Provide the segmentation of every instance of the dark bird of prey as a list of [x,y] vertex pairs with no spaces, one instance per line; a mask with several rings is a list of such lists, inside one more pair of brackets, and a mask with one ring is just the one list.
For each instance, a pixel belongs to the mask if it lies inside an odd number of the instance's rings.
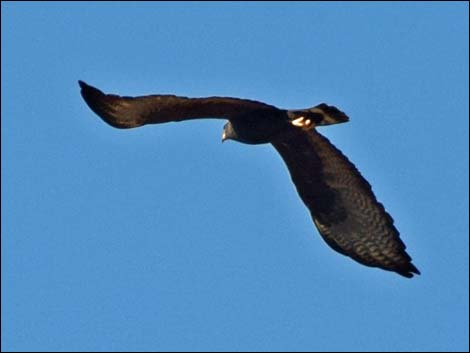
[[229,139],[248,144],[272,144],[286,164],[301,199],[310,211],[314,223],[325,242],[338,252],[351,258],[364,265],[395,272],[409,278],[416,274],[420,274],[419,270],[413,265],[391,217],[377,200],[370,185],[362,176],[353,164],[326,138],[316,131],[315,127],[346,122],[350,119],[341,111],[324,103],[308,109],[292,110],[279,109],[271,105],[251,100],[224,97],[190,98],[171,95],[154,95],[131,97],[107,94],[79,80],[82,96],[92,111],[113,127],[122,129],[133,128],[148,124],[155,124],[205,118],[216,118],[228,120],[223,129],[222,141]]

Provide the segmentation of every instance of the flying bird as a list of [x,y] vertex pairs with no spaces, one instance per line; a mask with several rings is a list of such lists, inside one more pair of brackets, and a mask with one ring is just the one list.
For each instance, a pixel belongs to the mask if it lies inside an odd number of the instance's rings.
[[415,274],[420,274],[419,270],[413,265],[391,217],[377,200],[370,185],[351,162],[326,138],[317,131],[316,127],[320,126],[348,122],[348,116],[337,108],[323,103],[308,109],[287,110],[253,100],[224,97],[190,98],[171,95],[154,95],[131,97],[107,94],[79,80],[82,96],[89,107],[109,125],[122,129],[133,128],[145,125],[205,118],[215,118],[228,120],[223,129],[222,141],[230,139],[247,144],[259,144],[270,143],[278,152],[286,164],[299,195],[311,214],[313,222],[326,243],[338,252],[364,265],[395,272],[410,279]]

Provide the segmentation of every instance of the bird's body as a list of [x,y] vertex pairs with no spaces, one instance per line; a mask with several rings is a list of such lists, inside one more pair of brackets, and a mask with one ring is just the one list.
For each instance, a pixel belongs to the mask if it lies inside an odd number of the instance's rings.
[[191,98],[168,95],[154,95],[138,97],[122,97],[115,95],[108,95],[93,87],[79,80],[82,95],[90,108],[106,122],[117,128],[132,128],[144,125],[203,118],[219,118],[228,120],[224,127],[222,140],[230,139],[249,144],[271,143],[285,161],[301,199],[309,209],[315,225],[324,239],[333,249],[365,265],[396,272],[405,277],[411,277],[419,272],[408,255],[390,216],[376,199],[371,187],[349,160],[324,137],[315,130],[316,126],[334,124],[348,121],[348,117],[338,109],[323,103],[312,108],[297,110],[279,109],[271,105],[250,100],[223,97]]

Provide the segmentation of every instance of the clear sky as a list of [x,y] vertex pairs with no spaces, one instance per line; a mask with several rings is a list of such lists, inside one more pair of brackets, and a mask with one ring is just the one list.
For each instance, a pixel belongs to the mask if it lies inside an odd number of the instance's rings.
[[[1,2],[1,26],[2,288],[2,351],[35,350],[139,350],[178,350],[463,351],[468,349],[469,239],[468,204],[469,72],[468,3],[23,3]],[[124,95],[167,93],[190,96],[222,95],[256,99],[285,108],[306,108],[322,102],[337,105],[351,117],[350,123],[320,129],[323,133],[357,165],[393,218],[421,275],[409,280],[393,273],[365,267],[331,250],[321,238],[294,188],[284,164],[271,145],[250,146],[232,142],[220,143],[223,120],[204,120],[148,126],[132,130],[114,130],[91,112],[79,95],[78,78],[107,91]]]

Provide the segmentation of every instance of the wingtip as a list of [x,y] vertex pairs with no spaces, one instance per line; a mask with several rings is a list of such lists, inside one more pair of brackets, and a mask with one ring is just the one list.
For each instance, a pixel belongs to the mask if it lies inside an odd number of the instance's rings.
[[421,272],[412,264],[410,264],[411,270],[410,268],[410,272],[414,273],[418,275],[421,275]]
[[413,278],[415,274],[416,275],[421,275],[421,273],[411,262],[406,269],[406,270],[401,271],[397,271],[397,273],[407,278]]
[[81,89],[83,89],[89,86],[83,81],[82,80],[78,80],[78,83]]
[[81,80],[78,80],[78,83],[82,91],[94,92],[98,92],[103,93],[95,87],[92,86]]
[[79,80],[78,79],[78,83],[81,89],[81,95],[91,110],[94,112],[104,120],[112,125],[112,121],[110,122],[108,109],[109,109],[104,98],[105,96],[103,92],[94,87],[89,85],[83,81]]
[[104,93],[95,87],[92,86],[81,80],[78,80],[78,83],[81,89],[81,93],[86,102],[90,105],[91,101],[89,99],[94,98],[105,95],[104,94]]
[[132,128],[140,126],[144,124],[134,117],[129,115],[129,111],[123,111],[119,105],[119,100],[125,98],[113,95],[108,95],[95,87],[89,85],[83,81],[78,80],[78,83],[81,88],[81,95],[91,110],[107,123],[115,128],[124,129]]

